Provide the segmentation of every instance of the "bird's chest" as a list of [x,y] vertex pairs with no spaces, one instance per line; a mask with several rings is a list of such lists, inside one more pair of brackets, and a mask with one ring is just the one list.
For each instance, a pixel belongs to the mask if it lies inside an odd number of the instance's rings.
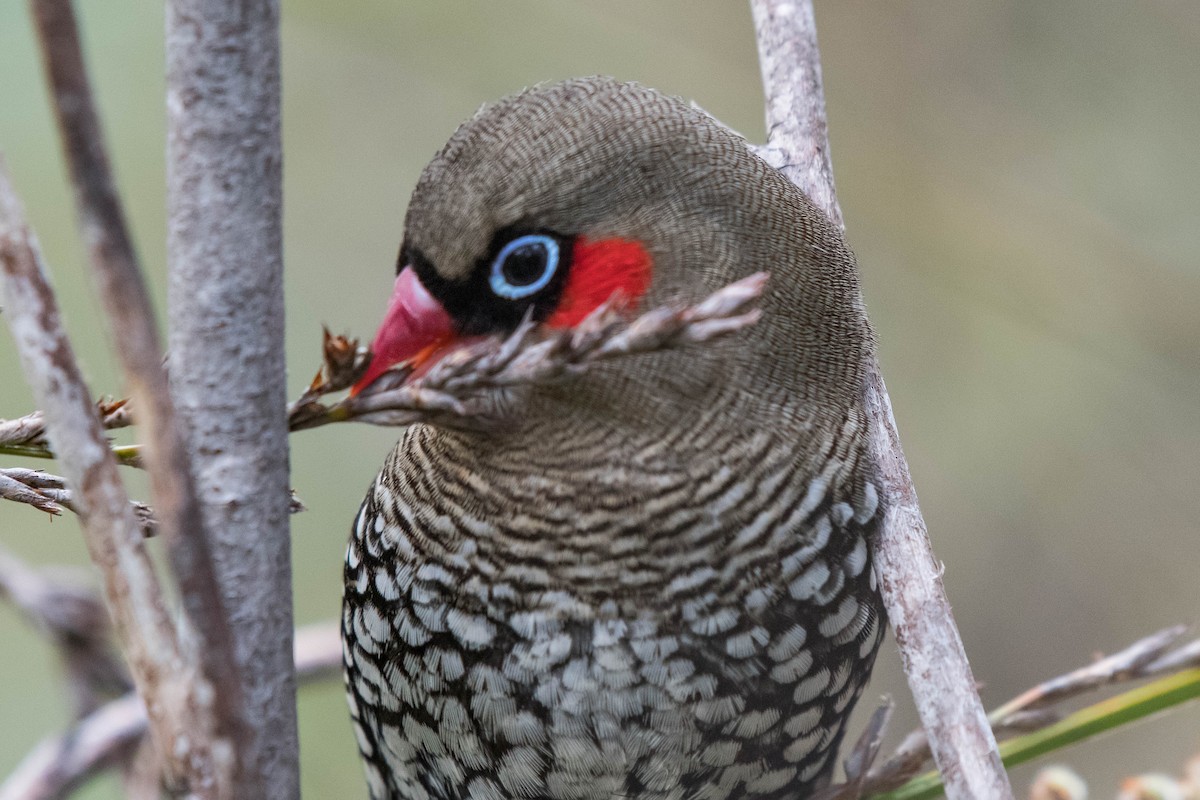
[[686,798],[779,798],[808,784],[827,768],[841,735],[844,713],[862,688],[883,628],[870,574],[864,513],[825,507],[807,515],[802,536],[781,522],[747,532],[735,558],[682,566],[652,594],[614,590],[605,599],[552,584],[534,566],[490,573],[468,557],[432,556],[426,530],[409,529],[402,511],[386,524],[368,501],[360,515],[348,552],[343,623],[348,691],[376,797]]

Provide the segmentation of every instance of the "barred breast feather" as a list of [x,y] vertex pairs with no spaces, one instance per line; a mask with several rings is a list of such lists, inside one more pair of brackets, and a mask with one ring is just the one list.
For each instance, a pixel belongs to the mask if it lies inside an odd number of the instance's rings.
[[423,358],[455,337],[506,332],[523,317],[545,325],[578,316],[581,301],[602,293],[579,283],[597,276],[645,305],[691,300],[760,269],[771,273],[760,320],[750,331],[701,346],[615,360],[521,395],[511,418],[475,431],[419,424],[406,429],[360,506],[346,555],[342,633],[348,698],[373,800],[798,800],[830,780],[851,709],[865,686],[886,626],[872,568],[872,543],[881,515],[876,469],[867,442],[862,389],[874,342],[862,307],[856,265],[839,229],[731,131],[682,101],[634,84],[591,77],[535,88],[485,108],[460,128],[425,170],[410,202],[392,304],[375,342],[396,359]]
[[862,478],[854,454],[831,442],[824,470],[802,480],[785,444],[765,434],[727,442],[699,441],[710,469],[703,480],[648,446],[620,465],[602,458],[560,483],[552,467],[483,484],[458,466],[474,454],[426,427],[409,429],[360,509],[347,555],[343,628],[348,686],[357,731],[374,798],[793,798],[831,770],[848,709],[861,691],[885,627],[870,563],[870,536],[879,514],[874,482]]

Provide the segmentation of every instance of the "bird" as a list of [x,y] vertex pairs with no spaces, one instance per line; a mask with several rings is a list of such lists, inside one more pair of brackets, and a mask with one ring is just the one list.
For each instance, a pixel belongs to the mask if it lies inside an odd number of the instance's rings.
[[868,443],[864,385],[876,344],[864,310],[856,263],[840,228],[736,133],[691,103],[636,83],[592,76],[539,85],[485,106],[459,127],[420,175],[408,205],[395,282],[359,393],[397,365],[421,372],[479,337],[507,335],[528,319],[536,330],[567,330],[614,297],[629,311],[696,299],[759,270],[770,272],[757,324],[722,340],[592,364],[576,376],[526,389],[514,413],[493,425],[415,424],[404,429],[354,519],[344,567],[343,664],[350,712],[372,800],[544,798],[548,800],[699,800],[806,797],[830,781],[849,715],[866,684],[887,625],[871,557],[882,514],[878,465]]

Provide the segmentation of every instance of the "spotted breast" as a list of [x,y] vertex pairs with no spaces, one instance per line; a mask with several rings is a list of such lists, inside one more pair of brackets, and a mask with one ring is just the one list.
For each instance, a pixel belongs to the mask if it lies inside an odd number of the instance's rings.
[[862,308],[854,261],[839,232],[801,193],[704,112],[638,85],[591,77],[532,89],[484,109],[460,128],[425,170],[410,202],[395,289],[362,387],[399,361],[421,370],[475,335],[510,332],[526,314],[545,327],[571,327],[617,291],[633,305],[693,298],[760,269],[772,272],[761,320],[750,332],[707,346],[618,360],[524,397],[517,417],[477,431],[418,424],[407,429],[371,487],[354,524],[345,567],[344,664],[351,710],[373,800],[438,798],[659,799],[802,798],[830,778],[848,714],[867,681],[885,626],[870,559],[880,512],[875,468],[866,440],[862,385],[873,342]]

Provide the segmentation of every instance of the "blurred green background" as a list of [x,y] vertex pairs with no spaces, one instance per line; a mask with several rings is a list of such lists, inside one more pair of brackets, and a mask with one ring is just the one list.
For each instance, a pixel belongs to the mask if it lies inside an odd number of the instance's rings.
[[[959,624],[988,704],[1170,623],[1200,621],[1200,60],[1200,6],[1186,0],[1109,4],[1083,0],[898,4],[843,0],[817,6],[835,167],[850,240],[857,251],[892,399]],[[685,95],[757,142],[763,136],[759,75],[749,11],[741,2],[572,2],[544,0],[498,3],[283,0],[286,265],[290,396],[296,395],[317,367],[320,326],[370,336],[386,304],[407,196],[424,162],[478,105],[537,81],[602,72]],[[95,392],[123,392],[88,280],[24,3],[0,2],[0,143],[44,246],[68,321]],[[164,296],[163,4],[149,0],[78,2],[94,81],[125,202],[161,308]],[[293,437],[294,485],[311,510],[293,519],[296,611],[300,623],[335,617],[347,525],[395,433],[340,424]],[[6,774],[39,738],[63,726],[67,713],[53,651],[0,604],[0,775]],[[1123,774],[1175,770],[1200,747],[1200,709],[1192,707],[1062,754],[1106,797]],[[366,798],[338,683],[304,688],[300,701],[304,790],[312,798]],[[84,563],[76,522],[0,505],[0,542],[36,564]],[[863,707],[888,692],[900,701],[891,742],[916,723],[893,648],[888,644]],[[6,332],[0,351],[0,418],[25,414],[32,405]],[[115,780],[90,786],[88,798],[117,797]],[[1014,776],[1022,793],[1030,768]]]

